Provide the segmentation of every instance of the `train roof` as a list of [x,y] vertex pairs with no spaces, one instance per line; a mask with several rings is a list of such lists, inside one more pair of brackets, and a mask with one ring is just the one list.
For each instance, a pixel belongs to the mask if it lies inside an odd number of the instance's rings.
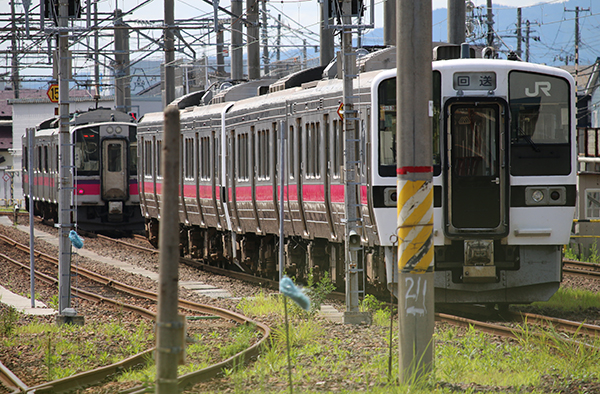
[[[129,122],[134,123],[135,121],[131,115],[113,109],[105,108],[96,108],[98,109],[93,109],[83,112],[76,112],[71,114],[70,123],[73,126],[96,123],[100,123],[112,121],[117,122]],[[52,117],[41,122],[36,128],[39,131],[46,129],[55,129],[59,127],[59,117]]]

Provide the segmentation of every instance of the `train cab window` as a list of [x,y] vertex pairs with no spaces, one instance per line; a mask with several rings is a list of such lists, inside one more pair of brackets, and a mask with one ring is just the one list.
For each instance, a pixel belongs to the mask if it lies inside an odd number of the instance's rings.
[[77,130],[75,136],[74,159],[78,174],[83,175],[97,175],[99,172],[99,162],[100,158],[99,151],[99,131],[97,127],[91,128],[81,128]]
[[[378,161],[379,175],[383,177],[396,177],[396,125],[397,121],[396,116],[396,78],[391,78],[381,82],[378,88],[378,138]],[[433,91],[433,105],[434,117],[432,122],[433,126],[432,146],[434,171],[434,175],[439,175],[441,171],[440,134],[439,119],[441,111],[441,76],[438,71],[434,71],[432,79]]]
[[509,75],[509,102],[511,114],[511,174],[519,176],[532,175],[566,175],[571,172],[570,157],[570,131],[571,127],[569,83],[562,78],[528,72],[513,71]]

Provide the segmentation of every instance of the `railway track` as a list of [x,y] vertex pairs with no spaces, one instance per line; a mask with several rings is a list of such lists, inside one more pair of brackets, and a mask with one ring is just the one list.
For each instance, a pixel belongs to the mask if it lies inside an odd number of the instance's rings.
[[[235,312],[212,306],[179,299],[179,307],[194,312],[223,318],[241,324],[250,324],[256,327],[261,333],[261,339],[247,349],[236,354],[229,358],[211,366],[178,377],[179,386],[183,388],[214,377],[224,368],[247,361],[258,354],[260,349],[266,342],[270,334],[270,328],[264,324],[255,321]],[[79,387],[83,387],[98,383],[110,376],[137,365],[144,364],[153,351],[151,349],[115,364],[78,374],[62,379],[33,387],[25,387],[8,369],[0,367],[0,381],[14,390],[29,391],[33,390],[37,393],[54,393],[67,392]],[[76,274],[96,283],[129,295],[156,302],[158,298],[155,293],[119,282],[78,266]],[[77,296],[87,300],[116,306],[125,310],[131,311],[149,319],[156,319],[156,314],[152,311],[106,297],[81,289],[72,289],[77,292]],[[0,240],[24,252],[29,252],[29,247],[0,234]],[[55,278],[37,271],[35,275],[37,279],[55,285],[59,281]],[[58,259],[43,253],[35,252],[36,257],[54,265],[58,267]],[[28,270],[29,266],[1,253],[1,258],[24,270]]]
[[573,275],[596,279],[600,279],[600,264],[579,261],[567,259],[563,259],[563,272]]

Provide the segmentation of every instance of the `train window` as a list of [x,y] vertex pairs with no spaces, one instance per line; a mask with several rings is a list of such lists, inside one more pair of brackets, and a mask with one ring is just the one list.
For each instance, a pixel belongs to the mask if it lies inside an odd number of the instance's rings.
[[156,148],[154,156],[156,157],[156,171],[157,177],[161,177],[162,175],[162,140],[157,140],[156,143]]
[[432,139],[433,145],[433,154],[434,176],[437,176],[441,174],[441,163],[440,140],[440,131],[441,99],[441,73],[438,71],[433,71],[432,75],[433,99]]
[[452,107],[452,162],[453,174],[459,176],[498,176],[498,159],[497,152],[498,106],[494,105],[480,105],[475,107],[471,105],[459,105]]
[[137,163],[138,159],[137,154],[137,141],[135,140],[130,140],[129,151],[129,174],[132,175],[137,175]]
[[212,131],[213,149],[213,158],[212,162],[214,163],[214,175],[216,179],[220,185],[221,177],[222,159],[220,147],[219,143],[219,139],[217,136],[216,132]]
[[194,177],[193,170],[193,159],[194,161],[193,152],[193,138],[185,138],[184,143],[185,154],[184,171],[184,177],[189,179]]
[[23,169],[27,171],[28,169],[28,149],[27,147],[23,147],[22,166]]
[[511,140],[511,175],[565,175],[570,173],[570,131],[572,127],[570,117],[570,87],[568,82],[561,78],[547,75],[528,72],[512,71],[509,75],[509,102],[511,114],[510,136]]
[[334,178],[339,178],[341,171],[344,147],[343,146],[343,135],[342,122],[334,119],[332,125],[333,136],[332,139],[332,150],[333,174]]
[[42,158],[42,151],[41,147],[38,147],[37,150],[36,171],[41,171],[42,166],[41,162]]
[[262,130],[258,132],[257,151],[258,151],[257,164],[258,180],[266,180],[270,179],[271,157],[270,130]]
[[110,172],[122,172],[122,154],[123,156],[122,147],[122,143],[109,143],[107,146],[107,157],[108,161],[107,166],[107,170]]
[[290,124],[288,139],[288,149],[289,155],[288,159],[289,167],[289,177],[290,179],[294,179],[295,169],[295,151],[294,147],[295,143],[295,139],[294,126]]
[[150,141],[144,141],[144,175],[147,176],[151,177],[153,172],[152,169],[152,142]]
[[249,178],[249,152],[248,133],[242,133],[237,136],[237,143],[238,155],[237,153],[238,163],[237,169],[238,171],[238,180],[243,181],[247,181]]
[[43,149],[43,168],[44,172],[48,172],[49,171],[49,167],[48,150],[48,146],[44,146]]
[[209,137],[202,137],[200,140],[200,146],[199,161],[200,169],[199,171],[201,180],[210,180],[210,142]]
[[320,123],[318,122],[305,123],[307,141],[306,142],[307,149],[306,150],[306,178],[311,178],[313,179],[320,178],[320,133]]
[[379,175],[387,177],[390,176],[396,176],[396,78],[391,78],[381,82],[378,91],[379,106],[378,110],[379,144],[378,148],[379,162]]
[[100,158],[99,153],[99,127],[93,127],[91,128],[81,128],[77,129],[75,136],[74,159],[78,174],[83,175],[97,175],[99,172],[99,162]]

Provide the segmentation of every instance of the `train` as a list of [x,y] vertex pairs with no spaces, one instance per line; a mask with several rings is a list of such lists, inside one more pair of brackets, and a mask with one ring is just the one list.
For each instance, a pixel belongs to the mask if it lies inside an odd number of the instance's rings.
[[[73,178],[73,192],[70,204],[74,208],[71,217],[72,222],[78,230],[93,233],[143,233],[144,222],[139,205],[139,195],[137,175],[137,123],[131,115],[106,108],[97,108],[71,114],[69,121],[70,142],[72,147],[72,161],[69,169]],[[60,183],[59,164],[59,117],[52,117],[36,126],[33,147],[33,151],[29,152],[27,136],[23,136],[23,189],[27,208],[29,212],[29,196],[32,195],[34,214],[57,224],[59,219],[58,187]],[[33,153],[33,168],[29,168],[29,155]],[[29,176],[33,176],[33,190],[29,190]]]
[[[431,111],[433,143],[435,302],[439,304],[481,304],[502,306],[548,300],[557,290],[562,280],[562,246],[568,243],[576,202],[575,87],[573,76],[561,69],[506,59],[458,58],[432,61],[433,85]],[[229,84],[220,92],[202,92],[180,107],[180,185],[179,214],[181,253],[260,276],[276,278],[279,274],[278,247],[284,242],[284,272],[301,281],[311,275],[321,279],[326,273],[341,290],[345,279],[345,139],[342,120],[343,82],[329,67],[303,71],[261,87],[257,80],[251,88]],[[386,70],[383,51],[365,56],[352,86],[357,116],[355,123],[359,184],[356,197],[359,205],[360,267],[363,273],[364,291],[376,293],[397,292],[396,89],[396,68]],[[146,114],[138,124],[140,204],[150,242],[158,244],[162,179],[161,164],[163,113]],[[278,235],[283,220],[284,239]],[[243,88],[248,96],[239,97]]]

